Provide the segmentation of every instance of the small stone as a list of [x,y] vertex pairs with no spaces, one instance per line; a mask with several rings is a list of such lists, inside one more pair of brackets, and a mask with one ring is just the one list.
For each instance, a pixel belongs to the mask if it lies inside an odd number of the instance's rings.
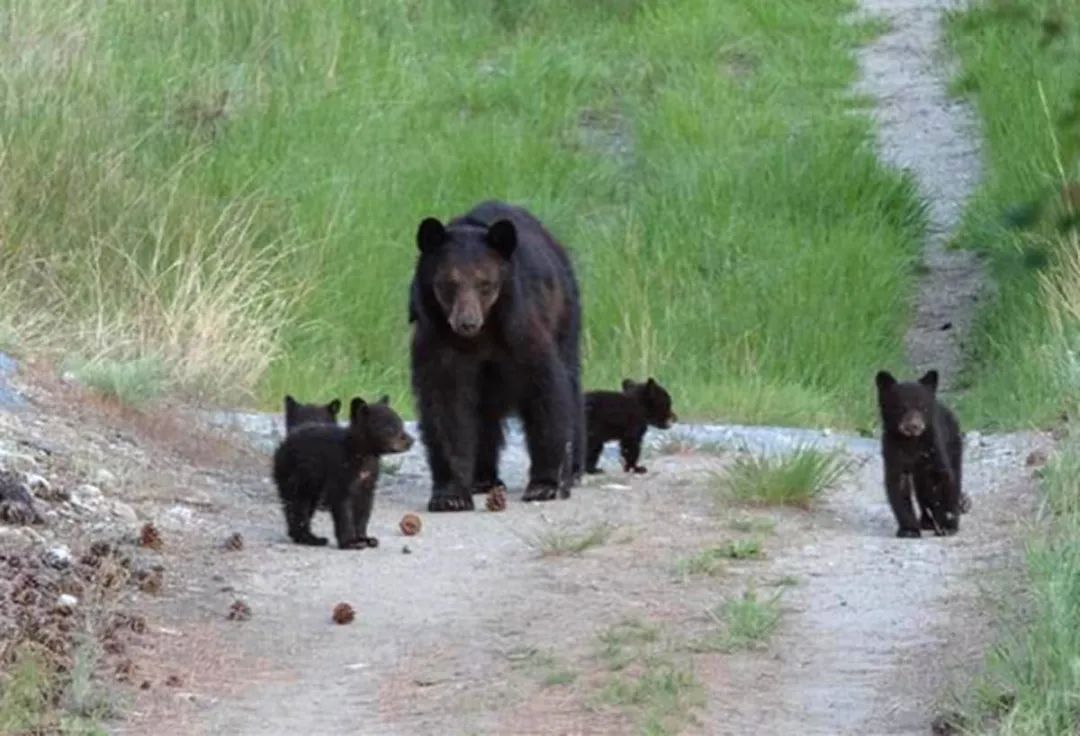
[[78,604],[78,600],[76,597],[69,594],[61,594],[56,601],[56,607],[59,612],[66,615],[71,614]]
[[72,556],[68,547],[64,545],[59,545],[46,551],[44,558],[45,564],[55,569],[60,570],[65,569],[71,565],[72,560]]
[[149,680],[145,680],[141,683],[140,688],[142,690],[150,690],[152,686],[150,681]]
[[182,681],[179,675],[172,674],[167,677],[165,681],[165,685],[169,687],[179,687],[182,685]]
[[1029,454],[1026,459],[1026,465],[1029,467],[1040,467],[1046,464],[1048,460],[1048,454],[1043,449],[1036,449]]
[[84,484],[77,487],[70,497],[72,505],[89,510],[96,508],[103,501],[103,495],[101,489],[96,486],[89,484]]
[[408,545],[403,545],[401,552],[406,555],[411,554],[412,552]]
[[46,478],[40,475],[28,472],[25,476],[25,482],[31,491],[35,496],[44,500],[51,500],[53,497],[52,487]]
[[333,610],[332,619],[336,624],[343,625],[351,623],[355,617],[354,609],[347,603],[342,602],[336,605]]
[[116,475],[103,467],[95,472],[93,480],[96,485],[106,488],[112,488],[116,486],[118,480]]
[[228,537],[226,539],[223,544],[224,549],[230,551],[239,551],[243,549],[244,545],[244,540],[242,535],[238,532],[234,532]]
[[227,616],[228,620],[241,621],[248,621],[252,616],[252,612],[250,606],[243,600],[237,599],[231,605]]
[[399,524],[399,527],[402,533],[407,536],[412,536],[417,534],[421,531],[422,523],[419,517],[415,514],[407,513],[402,518]]
[[110,503],[110,511],[113,516],[121,521],[134,524],[139,520],[136,511],[129,505],[120,501],[115,500]]

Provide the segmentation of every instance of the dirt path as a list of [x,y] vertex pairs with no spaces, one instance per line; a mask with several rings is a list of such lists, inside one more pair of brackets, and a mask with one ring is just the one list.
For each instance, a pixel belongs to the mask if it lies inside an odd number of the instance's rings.
[[[655,437],[645,460],[651,473],[632,479],[617,473],[592,481],[566,502],[524,506],[519,501],[525,466],[519,435],[512,436],[502,474],[513,490],[506,513],[424,514],[428,476],[418,447],[383,477],[372,524],[382,546],[358,553],[289,545],[267,471],[277,418],[231,416],[232,433],[253,441],[263,452],[232,455],[224,465],[205,441],[180,458],[149,448],[138,433],[91,431],[104,439],[99,456],[116,459],[119,447],[139,448],[121,468],[116,495],[163,529],[167,578],[161,594],[146,599],[154,644],[136,666],[156,683],[181,683],[173,689],[156,684],[133,701],[129,720],[110,729],[115,734],[586,734],[662,733],[719,734],[925,734],[934,715],[947,705],[949,684],[970,674],[988,640],[989,608],[979,593],[981,580],[1019,555],[1020,523],[1033,495],[1027,453],[1050,442],[1037,435],[969,436],[964,478],[975,505],[957,537],[898,541],[884,496],[876,441],[811,431],[728,427],[679,427],[682,443]],[[930,203],[933,224],[917,318],[908,339],[912,362],[953,376],[982,275],[976,262],[943,249],[977,173],[967,112],[945,97],[936,59],[938,4],[868,0],[864,9],[890,17],[894,28],[863,54],[864,89],[878,98],[883,152],[890,161],[913,170]],[[844,481],[810,511],[761,509],[717,499],[716,485],[740,448],[771,454],[808,442],[840,448],[854,464]],[[708,645],[726,641],[723,606],[751,591],[762,601],[779,595],[780,621],[773,635],[744,651]],[[33,421],[74,444],[93,427],[63,400],[36,404]],[[694,567],[687,562],[734,544],[757,554]],[[396,521],[410,510],[422,515],[425,527],[418,537],[401,537]],[[350,602],[358,618],[344,627],[330,622],[332,608]],[[544,555],[591,534],[597,543],[577,554]],[[229,606],[239,597],[252,607],[250,621],[227,620]],[[236,530],[246,539],[242,551],[223,552],[220,542]],[[16,438],[32,421],[11,416],[4,431]],[[324,513],[318,531],[330,532]]]
[[923,272],[914,307],[915,316],[906,336],[907,356],[916,370],[935,368],[942,372],[944,390],[949,390],[962,363],[962,347],[972,325],[975,308],[987,284],[983,265],[974,252],[948,249],[950,240],[980,176],[979,128],[966,102],[947,96],[949,59],[941,41],[942,13],[960,3],[929,0],[860,0],[862,14],[888,21],[890,30],[863,49],[858,58],[862,74],[857,90],[874,98],[879,153],[886,162],[912,173],[928,206],[929,230],[923,256]]

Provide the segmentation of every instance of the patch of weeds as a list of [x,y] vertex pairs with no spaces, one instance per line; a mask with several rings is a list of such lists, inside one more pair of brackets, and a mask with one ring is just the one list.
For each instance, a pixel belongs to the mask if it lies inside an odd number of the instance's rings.
[[137,407],[145,404],[163,394],[168,387],[168,377],[162,361],[152,358],[145,358],[136,360],[120,361],[103,359],[81,363],[68,367],[68,371],[74,376],[75,380],[107,397],[112,398],[124,404]]
[[597,656],[611,674],[600,690],[600,701],[630,710],[643,734],[660,734],[677,733],[694,720],[695,711],[705,704],[704,688],[694,674],[690,662],[677,661],[674,649],[656,626],[636,619],[627,619],[605,630],[598,635],[599,647]]
[[793,587],[798,585],[802,582],[797,576],[791,575],[785,575],[769,584],[774,587]]
[[513,669],[526,669],[539,681],[542,687],[551,687],[571,684],[577,680],[577,673],[551,653],[542,651],[532,647],[527,647],[512,651],[508,656],[511,660]]
[[751,455],[739,457],[727,472],[719,477],[720,488],[739,501],[785,506],[808,507],[810,503],[839,482],[850,468],[850,461],[838,452],[804,447],[786,455],[766,456]]
[[69,679],[62,698],[62,705],[65,712],[75,719],[87,719],[93,722],[114,716],[119,712],[112,693],[95,678],[95,674],[100,664],[102,656],[101,646],[93,637],[84,636],[79,641],[74,650],[72,666],[68,674]]
[[588,549],[605,544],[610,538],[616,527],[604,522],[593,525],[583,532],[570,532],[562,530],[551,530],[539,533],[529,542],[531,546],[538,550],[542,557],[553,557],[576,556],[580,555]]
[[767,534],[771,533],[775,530],[776,522],[774,519],[747,516],[732,519],[728,525],[733,530],[746,533],[761,534]]
[[724,545],[707,549],[691,557],[685,558],[679,561],[676,566],[676,572],[680,578],[685,579],[689,577],[702,575],[711,576],[720,574],[724,569],[724,561],[732,560],[760,559],[763,555],[761,542],[757,539],[742,539],[732,541]]
[[54,690],[52,682],[54,675],[50,671],[44,659],[39,653],[28,646],[24,646],[16,652],[15,659],[3,681],[3,690],[0,699],[0,733],[20,733],[31,732],[44,724],[49,708],[50,693]]
[[720,630],[690,645],[693,651],[716,651],[728,653],[753,648],[759,646],[770,637],[779,623],[782,613],[779,603],[782,590],[767,599],[760,599],[752,589],[745,592],[742,597],[727,601],[717,609],[708,611],[708,615],[717,625]]

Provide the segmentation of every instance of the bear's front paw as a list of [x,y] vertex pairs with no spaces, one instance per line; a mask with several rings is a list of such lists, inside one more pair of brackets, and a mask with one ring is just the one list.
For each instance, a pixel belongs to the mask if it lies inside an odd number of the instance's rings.
[[638,465],[631,468],[632,472],[636,474],[643,474],[647,473],[647,468],[640,465]]
[[569,497],[569,489],[561,490],[559,486],[554,484],[537,482],[530,482],[523,495],[522,500],[526,502],[535,501],[547,501],[554,500],[561,497],[565,498]]
[[379,540],[374,537],[363,537],[362,539],[365,543],[367,547],[372,548],[377,548],[379,545]]
[[585,472],[591,475],[602,474],[605,472],[601,468],[597,467],[590,468],[586,468]]
[[293,541],[298,544],[308,546],[325,546],[329,543],[327,538],[317,536],[309,532],[308,532],[297,535],[293,539]]
[[343,550],[361,550],[365,549],[369,546],[365,537],[361,537],[343,542],[339,542],[339,548]]
[[437,494],[432,496],[427,507],[429,512],[453,512],[474,510],[474,506],[471,494],[461,495]]
[[921,533],[919,529],[910,529],[900,528],[896,535],[899,538],[917,538],[921,537]]

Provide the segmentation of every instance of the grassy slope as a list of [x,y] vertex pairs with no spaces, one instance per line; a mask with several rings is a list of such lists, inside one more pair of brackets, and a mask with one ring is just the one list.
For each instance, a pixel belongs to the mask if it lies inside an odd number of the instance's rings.
[[[1071,352],[1077,348],[1075,315],[1057,330],[1051,318],[1055,300],[1048,300],[1043,281],[1064,281],[1065,302],[1078,299],[1065,255],[1075,248],[1075,241],[1057,236],[1054,226],[1063,212],[1054,195],[1064,179],[1080,181],[1080,80],[1075,72],[1080,66],[1080,2],[1069,0],[986,0],[951,18],[949,36],[962,64],[957,90],[971,95],[980,111],[987,148],[987,168],[984,183],[968,215],[961,242],[986,253],[998,288],[998,296],[983,315],[968,377],[970,389],[961,409],[970,423],[992,427],[1008,427],[1029,423],[1045,425],[1076,406],[1079,373]],[[1027,229],[1008,228],[1005,223],[1032,200],[1044,205],[1038,219]],[[1041,83],[1047,104],[1044,109],[1039,89]],[[1062,34],[1050,33],[1060,21]]]
[[[872,370],[898,363],[921,218],[907,181],[882,169],[870,150],[868,122],[852,113],[846,90],[855,66],[846,53],[867,31],[844,23],[850,0],[679,0],[379,2],[80,2],[76,0],[21,0],[0,13],[27,41],[13,50],[2,95],[4,155],[19,184],[0,185],[0,209],[20,263],[41,255],[52,279],[73,278],[78,285],[62,304],[65,323],[81,325],[61,346],[109,358],[156,357],[172,368],[189,365],[188,353],[230,354],[235,367],[225,379],[204,358],[185,368],[185,384],[220,397],[255,390],[272,407],[286,391],[310,398],[390,391],[399,406],[408,406],[405,295],[413,260],[415,226],[424,215],[451,216],[485,197],[526,203],[571,247],[585,292],[587,384],[612,386],[622,377],[654,374],[674,389],[680,413],[762,422],[848,424],[870,421]],[[213,320],[181,319],[173,330],[146,330],[174,304],[186,316],[209,309]],[[228,90],[227,126],[211,139],[212,109],[221,90]],[[229,291],[252,306],[239,310],[190,295]],[[121,276],[134,287],[90,288],[82,276],[97,269],[107,281]],[[38,292],[4,292],[14,307],[41,303]],[[179,284],[177,274],[203,274],[194,286]],[[205,267],[207,245],[224,264]],[[203,112],[179,111],[194,100]],[[47,314],[38,333],[51,335]]]

